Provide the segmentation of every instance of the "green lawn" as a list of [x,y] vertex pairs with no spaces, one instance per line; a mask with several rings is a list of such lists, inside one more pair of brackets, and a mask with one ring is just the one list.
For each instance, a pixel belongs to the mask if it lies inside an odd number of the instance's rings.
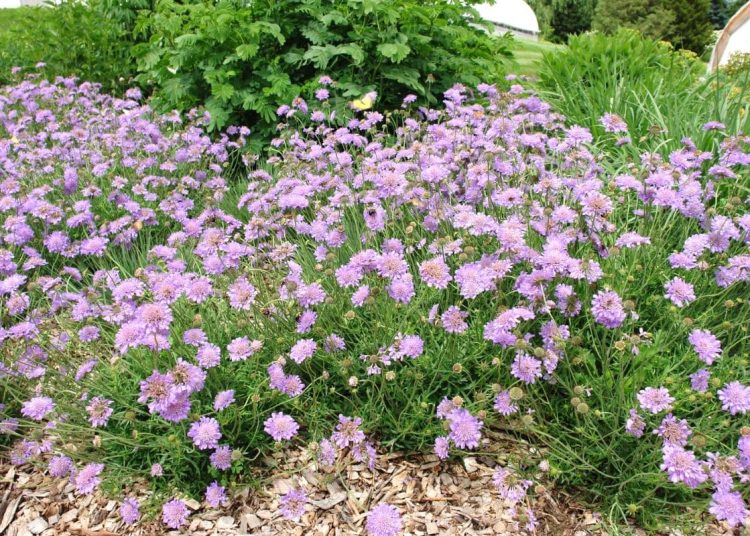
[[552,51],[562,48],[564,45],[557,45],[543,40],[535,41],[519,37],[516,37],[514,53],[514,58],[518,65],[513,67],[513,71],[517,74],[532,76],[536,75],[538,68],[538,62],[541,58],[544,52]]

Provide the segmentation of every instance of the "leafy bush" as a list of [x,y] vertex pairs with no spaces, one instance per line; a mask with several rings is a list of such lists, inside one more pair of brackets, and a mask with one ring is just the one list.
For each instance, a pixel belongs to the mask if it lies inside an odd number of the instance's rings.
[[509,37],[493,37],[470,24],[478,22],[475,12],[461,3],[442,0],[259,0],[251,3],[223,0],[213,3],[184,3],[160,0],[154,11],[143,14],[138,30],[149,35],[148,41],[135,47],[140,82],[154,91],[155,103],[159,108],[185,110],[204,104],[211,115],[213,129],[239,121],[267,134],[272,132],[277,108],[314,88],[320,75],[327,72],[336,81],[345,98],[350,99],[375,91],[382,107],[396,106],[406,92],[416,93],[424,103],[435,103],[441,93],[457,80],[475,84],[485,79],[499,80],[504,70],[504,60],[509,57]]
[[[101,83],[107,91],[130,84],[130,78],[134,73],[129,56],[130,40],[125,27],[107,14],[97,0],[85,3],[75,0],[65,0],[58,5],[47,7],[25,7],[14,9],[0,10],[0,84],[10,83],[11,68],[16,67],[36,72],[49,79],[59,76],[76,76],[84,80]],[[45,65],[40,68],[35,67],[41,63]]]

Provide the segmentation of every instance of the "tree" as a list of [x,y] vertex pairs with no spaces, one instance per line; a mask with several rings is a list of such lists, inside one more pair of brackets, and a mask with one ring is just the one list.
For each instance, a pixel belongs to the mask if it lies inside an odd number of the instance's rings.
[[713,38],[713,27],[710,17],[711,0],[606,0],[599,3],[595,12],[593,24],[594,29],[607,33],[612,33],[623,27],[639,30],[644,36],[654,39],[670,41],[676,48],[683,48],[702,54]]
[[710,12],[709,13],[709,18],[715,29],[719,30],[723,29],[726,24],[728,19],[727,12],[727,4],[726,0],[711,0]]
[[675,15],[675,20],[667,38],[676,48],[691,50],[699,55],[703,54],[713,39],[713,26],[710,19],[711,0],[669,0],[669,4]]
[[664,0],[604,0],[598,3],[593,20],[593,29],[610,34],[621,28],[628,28],[640,31],[645,36],[657,40],[663,39],[669,35],[671,27],[675,19],[675,14],[665,4]]
[[595,7],[596,0],[553,0],[551,7],[550,23],[551,31],[550,39],[556,42],[566,42],[569,35],[573,35],[590,31]]

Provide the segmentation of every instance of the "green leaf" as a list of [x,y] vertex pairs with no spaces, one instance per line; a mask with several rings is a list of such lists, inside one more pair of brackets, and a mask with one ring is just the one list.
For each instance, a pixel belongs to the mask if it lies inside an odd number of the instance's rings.
[[420,73],[415,69],[403,67],[387,67],[383,69],[383,76],[388,79],[393,80],[408,87],[421,94],[425,94],[425,87],[419,82]]
[[234,95],[235,91],[234,87],[229,84],[217,84],[212,87],[212,95],[223,102],[227,102]]
[[235,51],[238,57],[243,60],[247,60],[254,57],[258,53],[259,49],[259,45],[256,43],[249,44],[243,44],[236,47]]
[[377,46],[377,51],[383,56],[395,63],[399,63],[407,57],[411,51],[410,47],[408,45],[401,43],[383,43]]

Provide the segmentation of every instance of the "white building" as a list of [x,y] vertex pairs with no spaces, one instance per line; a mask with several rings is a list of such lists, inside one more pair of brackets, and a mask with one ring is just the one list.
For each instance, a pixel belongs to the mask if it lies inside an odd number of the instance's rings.
[[45,4],[43,0],[0,0],[0,9],[5,8],[15,8],[23,6],[36,6]]
[[497,0],[494,4],[487,3],[474,6],[482,18],[495,26],[497,33],[504,33],[509,31],[518,36],[533,39],[538,39],[540,30],[537,18],[531,7],[523,0]]
[[725,28],[721,33],[713,51],[709,65],[709,69],[713,71],[726,64],[734,53],[750,53],[750,2],[748,2],[729,20]]

